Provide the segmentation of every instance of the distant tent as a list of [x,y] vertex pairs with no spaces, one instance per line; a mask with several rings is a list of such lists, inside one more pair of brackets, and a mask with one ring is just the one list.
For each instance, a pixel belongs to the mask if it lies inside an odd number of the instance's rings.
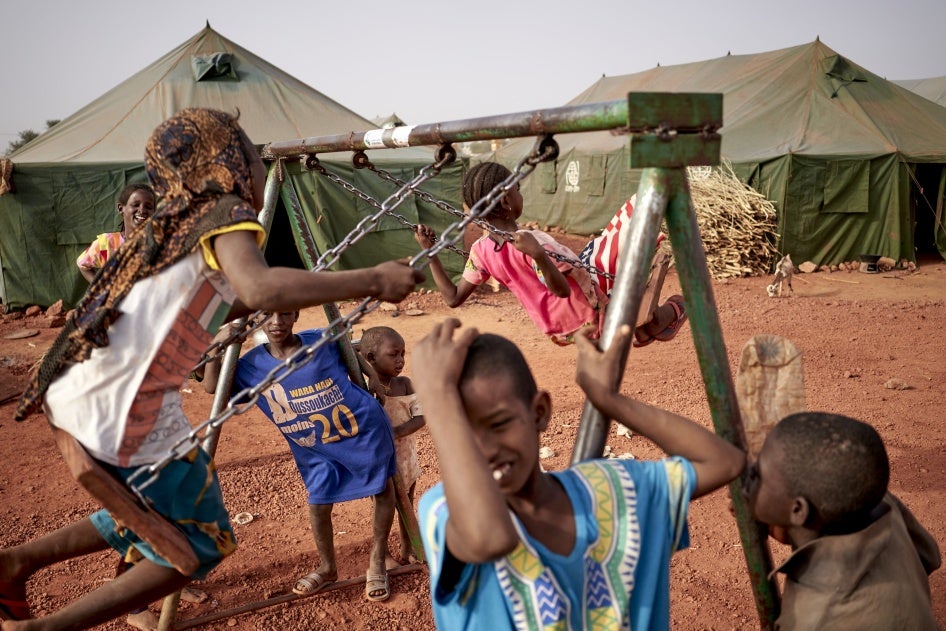
[[387,116],[374,118],[372,121],[376,127],[384,129],[402,126],[405,126],[407,123],[399,117],[395,112]]
[[893,82],[942,106],[946,106],[946,76],[909,80],[894,80]]
[[[0,194],[0,257],[7,304],[17,307],[29,304],[49,305],[62,297],[66,304],[75,304],[87,287],[75,265],[75,257],[100,233],[118,228],[114,202],[120,190],[130,181],[145,180],[143,157],[146,140],[159,123],[185,107],[210,107],[240,114],[240,124],[258,146],[273,141],[375,129],[374,124],[214,31],[209,24],[196,35],[9,156],[13,162],[12,193]],[[321,245],[333,244],[351,230],[370,208],[365,202],[313,172],[302,173],[298,162],[286,166],[304,207],[305,218]],[[384,220],[379,234],[369,235],[341,258],[341,267],[358,267],[418,251],[410,232],[393,220]],[[399,177],[410,180],[420,167],[432,161],[432,150],[425,148],[371,151],[368,156]],[[385,200],[395,189],[365,169],[355,171],[348,155],[332,154],[323,157],[339,175],[377,199]],[[461,165],[455,166],[423,188],[459,206]],[[424,211],[411,196],[396,211],[415,222],[419,220],[436,225],[449,223],[449,218],[417,216]],[[267,247],[267,259],[286,254],[288,235]]]
[[[942,204],[946,154],[946,110],[860,67],[817,40],[805,45],[752,55],[731,55],[706,61],[656,68],[635,74],[601,78],[568,104],[573,105],[624,98],[633,91],[724,93],[723,153],[743,180],[770,197],[779,211],[780,251],[791,253],[793,260],[824,264],[856,260],[859,254],[876,254],[914,260],[914,246],[946,255],[946,235],[942,228]],[[640,172],[628,169],[627,138],[602,131],[558,136],[561,152],[556,164],[544,165],[524,186],[525,218],[583,234],[598,231],[622,202],[636,190]],[[509,164],[529,150],[533,140],[520,138],[495,154],[497,159]]]

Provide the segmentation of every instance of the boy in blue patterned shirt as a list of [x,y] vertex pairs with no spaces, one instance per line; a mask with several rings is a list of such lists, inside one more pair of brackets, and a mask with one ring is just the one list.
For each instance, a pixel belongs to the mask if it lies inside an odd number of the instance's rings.
[[590,460],[561,472],[544,472],[539,465],[539,436],[551,418],[550,394],[538,389],[523,355],[510,340],[469,329],[455,335],[460,322],[452,318],[436,326],[413,350],[414,379],[439,460],[443,482],[426,493],[420,503],[420,524],[430,567],[433,608],[438,629],[657,629],[669,627],[669,561],[672,553],[689,545],[686,518],[689,501],[726,484],[741,473],[745,460],[743,452],[691,421],[622,396],[615,388],[621,373],[621,352],[631,340],[631,329],[624,326],[607,352],[598,352],[587,329],[576,338],[579,353],[577,381],[592,402],[604,415],[651,439],[672,457],[661,461]]

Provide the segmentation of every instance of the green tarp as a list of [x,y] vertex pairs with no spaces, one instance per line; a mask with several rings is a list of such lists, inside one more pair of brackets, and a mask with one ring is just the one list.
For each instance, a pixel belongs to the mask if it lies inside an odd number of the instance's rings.
[[[939,184],[946,160],[946,109],[872,73],[816,41],[805,45],[753,55],[731,55],[706,61],[657,68],[630,75],[603,77],[567,104],[574,105],[625,98],[627,93],[638,91],[723,93],[722,155],[732,163],[737,175],[773,200],[779,212],[780,250],[791,254],[796,263],[809,260],[822,264],[856,260],[861,253],[914,260],[914,246],[929,250],[946,241],[941,220],[934,216],[941,204]],[[539,176],[524,183],[525,219],[588,235],[601,229],[624,200],[636,191],[639,173],[628,168],[628,138],[605,132],[591,132],[557,137],[562,153],[554,164],[541,165]],[[532,139],[523,139],[510,143],[495,154],[496,159],[511,164],[530,150]]]
[[[67,306],[75,305],[87,286],[74,263],[76,258],[98,233],[117,229],[116,197],[127,182],[146,179],[142,165],[145,142],[157,125],[184,107],[211,107],[232,112],[239,110],[240,122],[253,142],[260,145],[273,141],[369,130],[376,125],[215,32],[208,26],[187,41],[12,154],[14,192],[0,196],[0,259],[6,303],[16,308],[31,304],[48,305],[61,298]],[[365,214],[367,206],[353,195],[310,173],[291,176],[296,180],[310,225],[326,244],[341,236]],[[342,264],[351,268],[417,252],[407,227],[387,225],[381,236],[371,236],[342,258]],[[371,160],[410,179],[422,167],[432,161],[433,152],[427,148],[370,151]],[[332,155],[323,158],[381,201],[393,192],[392,187],[367,171],[351,172],[348,155]],[[460,167],[456,165],[427,187],[432,193],[440,187],[449,203],[459,206]],[[401,211],[417,220],[416,202],[409,200]],[[292,247],[291,242],[269,243],[269,248]],[[430,217],[439,226],[448,220]]]

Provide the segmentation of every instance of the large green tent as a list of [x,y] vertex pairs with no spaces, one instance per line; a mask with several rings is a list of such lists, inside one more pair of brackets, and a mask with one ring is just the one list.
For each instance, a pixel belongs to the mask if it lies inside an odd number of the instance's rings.
[[[817,40],[809,44],[759,54],[727,56],[706,61],[657,68],[634,74],[601,78],[568,104],[573,105],[624,98],[631,91],[723,93],[722,155],[732,163],[738,175],[770,198],[779,210],[780,251],[791,253],[793,260],[824,264],[855,260],[864,253],[914,260],[914,247],[946,253],[946,238],[941,223],[944,170],[946,163],[946,109],[860,67]],[[628,169],[628,138],[604,132],[592,132],[558,137],[562,153],[554,165],[546,165],[524,186],[525,218],[583,234],[600,230],[621,203],[635,191],[640,173]],[[532,141],[519,140],[498,151],[495,158],[510,163],[527,151]]]
[[[118,229],[115,198],[128,182],[146,179],[142,159],[146,140],[159,123],[185,107],[210,107],[240,113],[240,123],[255,144],[372,129],[376,125],[212,30],[209,24],[196,35],[9,156],[13,163],[12,192],[0,195],[0,259],[6,304],[15,307],[31,304],[48,305],[61,298],[68,306],[78,301],[87,286],[75,266],[76,256],[101,232]],[[342,239],[372,207],[353,194],[313,172],[302,172],[298,162],[285,166],[301,200],[306,221],[323,248]],[[386,219],[376,234],[369,235],[341,257],[341,267],[358,267],[417,252],[410,231],[392,219]],[[372,160],[402,179],[409,179],[433,158],[428,148],[371,151]],[[326,166],[376,199],[384,200],[396,189],[370,172],[353,169],[348,155],[326,155]],[[460,164],[422,188],[458,206]],[[449,221],[410,197],[396,210],[410,221],[443,225]],[[266,257],[282,263],[288,250],[297,259],[281,213],[276,212],[276,230],[283,230],[281,238],[270,238]],[[460,264],[447,254],[447,264],[454,269]]]

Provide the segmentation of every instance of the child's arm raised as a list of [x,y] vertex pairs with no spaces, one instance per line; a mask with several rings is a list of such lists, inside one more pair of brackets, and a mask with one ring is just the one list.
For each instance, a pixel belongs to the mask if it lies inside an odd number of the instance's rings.
[[398,302],[408,295],[424,277],[422,272],[412,269],[403,261],[389,261],[373,267],[353,270],[313,272],[283,267],[269,267],[256,243],[255,237],[250,231],[234,231],[219,235],[214,239],[213,246],[220,265],[241,303],[251,310],[288,311],[333,301],[372,296],[385,301]]
[[454,333],[460,324],[458,320],[451,318],[434,326],[430,333],[417,344],[412,353],[412,363],[417,390],[426,414],[432,419],[428,426],[437,453],[449,515],[446,527],[446,545],[453,557],[464,563],[481,563],[490,561],[510,552],[517,543],[517,535],[505,501],[476,442],[460,396],[458,383],[469,346],[478,333],[475,329],[467,329],[454,338]]
[[[463,304],[477,287],[473,284],[461,278],[459,286],[454,284],[445,270],[438,256],[434,256],[429,259],[429,268],[439,290],[448,306],[454,308]],[[431,228],[420,223],[414,230],[414,238],[422,248],[427,249],[433,246],[435,233]]]
[[651,440],[668,454],[681,456],[690,460],[697,475],[697,482],[693,498],[706,494],[735,479],[745,467],[745,454],[736,447],[689,419],[626,397],[618,393],[622,352],[630,340],[631,328],[624,324],[606,352],[599,351],[589,337],[592,331],[588,328],[575,338],[579,353],[578,362],[577,381],[595,407],[608,417]]
[[516,231],[513,244],[515,248],[531,257],[535,262],[542,274],[549,291],[559,298],[565,298],[569,296],[571,291],[570,287],[565,276],[551,260],[547,252],[529,231],[525,230]]

